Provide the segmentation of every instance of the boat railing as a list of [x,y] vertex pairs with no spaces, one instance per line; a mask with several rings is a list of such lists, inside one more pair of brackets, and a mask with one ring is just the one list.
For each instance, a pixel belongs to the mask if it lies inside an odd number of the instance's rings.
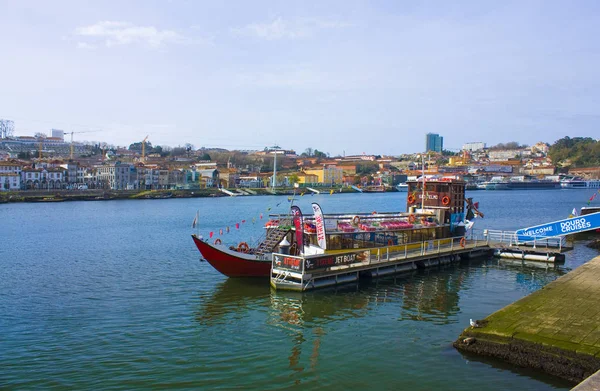
[[473,235],[471,236],[459,236],[408,243],[368,249],[347,249],[347,251],[341,252],[302,256],[277,253],[272,253],[272,277],[284,281],[296,280],[299,284],[305,274],[323,274],[329,272],[381,263],[415,259],[421,256],[427,256],[449,254],[460,251],[475,249],[487,243],[485,239]]
[[566,244],[566,236],[559,236],[543,238],[536,238],[532,240],[520,240],[515,231],[508,231],[484,229],[476,231],[476,235],[484,238],[490,243],[511,247],[516,247],[520,246],[524,247],[556,249],[561,250]]

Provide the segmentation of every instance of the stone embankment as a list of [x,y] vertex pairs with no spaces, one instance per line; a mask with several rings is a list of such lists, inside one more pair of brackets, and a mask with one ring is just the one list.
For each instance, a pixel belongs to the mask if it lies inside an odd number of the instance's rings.
[[[97,189],[81,190],[38,190],[7,192],[0,192],[0,202],[48,202],[71,201],[90,201],[105,200],[128,199],[154,199],[177,198],[216,197],[228,197],[228,195],[220,191],[216,188],[208,188],[206,189],[182,190],[106,190]],[[313,194],[304,189],[284,188],[279,188],[274,191],[267,188],[261,188],[243,192],[238,189],[231,189],[237,196],[250,195],[280,195],[293,196],[294,190],[297,197],[304,193],[309,194]],[[336,193],[356,193],[350,188],[341,188],[319,188],[323,194]],[[389,190],[393,191],[393,187]]]
[[547,285],[543,288],[496,312],[484,319],[476,321],[476,326],[465,329],[454,345],[457,349],[479,355],[496,357],[519,366],[538,369],[576,383],[580,382],[600,369],[600,256],[599,256]]

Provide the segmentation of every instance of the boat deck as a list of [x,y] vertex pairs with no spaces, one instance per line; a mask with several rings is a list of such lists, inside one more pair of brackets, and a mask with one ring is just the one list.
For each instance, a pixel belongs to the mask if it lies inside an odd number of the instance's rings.
[[488,232],[479,235],[473,234],[469,238],[457,237],[432,240],[422,242],[367,249],[347,250],[324,254],[305,256],[296,256],[284,254],[273,254],[270,282],[273,288],[285,290],[304,291],[358,281],[365,278],[373,278],[416,270],[416,269],[448,264],[463,259],[494,254],[501,257],[527,261],[535,261],[546,265],[564,261],[563,252],[572,249],[563,244],[562,240],[533,243],[513,243],[511,239],[496,238]]
[[294,256],[283,254],[273,254],[273,261],[271,273],[271,285],[277,289],[303,291],[357,281],[362,278],[374,278],[434,266],[448,264],[463,258],[486,255],[492,253],[487,241],[477,239],[461,241],[462,237],[456,237],[430,241],[369,249],[342,252],[330,254],[307,256]]

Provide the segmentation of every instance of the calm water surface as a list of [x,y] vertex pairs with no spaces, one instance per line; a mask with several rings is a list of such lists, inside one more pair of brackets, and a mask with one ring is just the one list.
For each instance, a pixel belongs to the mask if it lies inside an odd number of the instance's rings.
[[[260,213],[285,212],[290,205],[285,197],[254,197],[20,204],[0,204],[2,242],[0,250],[0,389],[133,389],[156,388],[189,389],[319,389],[325,387],[345,389],[437,389],[460,390],[569,389],[573,384],[490,361],[464,356],[450,346],[470,320],[481,318],[532,292],[599,254],[578,241],[563,266],[548,269],[508,265],[495,259],[481,259],[342,288],[298,294],[272,291],[266,281],[229,280],[201,261],[190,237],[193,217],[199,209],[201,234],[224,230],[223,242],[234,244],[258,240],[262,232]],[[550,190],[546,191],[474,191],[467,194],[479,201],[486,218],[477,220],[476,228],[514,229],[565,218],[574,207],[584,206],[592,194],[584,190]],[[313,201],[319,202],[325,213],[405,210],[406,193],[317,195],[300,197],[298,203],[307,214]]]

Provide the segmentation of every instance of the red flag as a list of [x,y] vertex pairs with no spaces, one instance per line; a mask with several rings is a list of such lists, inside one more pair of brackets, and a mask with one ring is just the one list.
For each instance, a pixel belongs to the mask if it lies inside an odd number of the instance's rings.
[[238,223],[236,223],[236,229],[239,229],[240,224]]
[[247,220],[242,220],[241,223],[245,223],[246,221]]
[[475,202],[474,205],[474,206],[477,210],[479,207],[479,202]]
[[213,236],[213,232],[212,231],[209,233],[209,237],[212,238]]

